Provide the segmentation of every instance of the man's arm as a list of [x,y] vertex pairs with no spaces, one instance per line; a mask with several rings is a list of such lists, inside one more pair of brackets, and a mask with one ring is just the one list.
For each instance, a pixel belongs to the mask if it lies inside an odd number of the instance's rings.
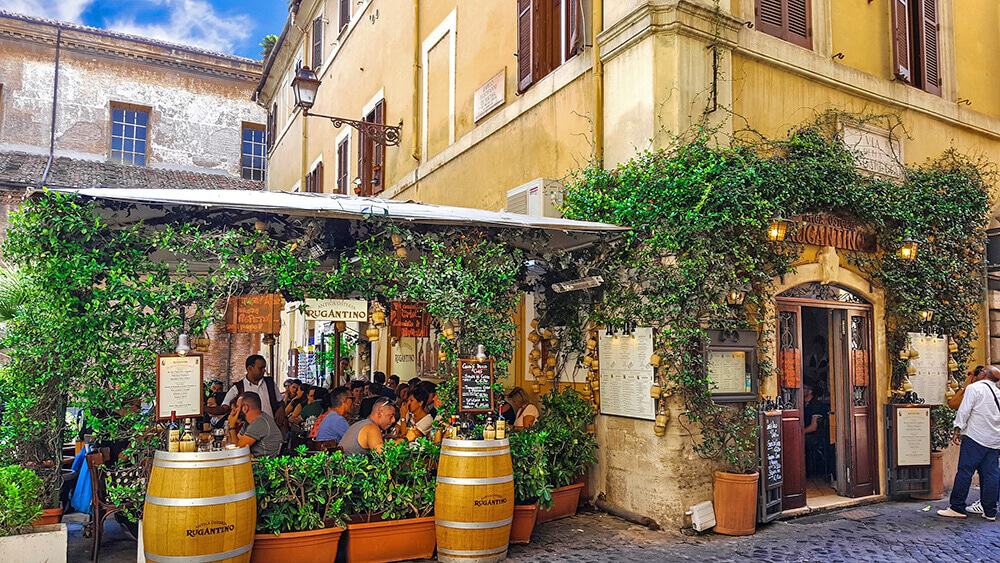
[[383,441],[381,430],[375,425],[369,425],[364,428],[359,436],[359,444],[363,447],[369,450],[373,450],[380,453],[382,451]]
[[953,425],[957,430],[965,431],[974,403],[978,402],[981,392],[978,385],[970,385],[965,390],[965,398],[961,403],[956,413]]

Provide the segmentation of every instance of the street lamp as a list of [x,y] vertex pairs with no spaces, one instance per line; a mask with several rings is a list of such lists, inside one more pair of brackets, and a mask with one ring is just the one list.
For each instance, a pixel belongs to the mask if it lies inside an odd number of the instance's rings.
[[769,240],[773,242],[781,242],[785,240],[789,224],[789,221],[777,216],[772,219],[767,232]]
[[910,238],[905,238],[897,252],[899,258],[906,261],[911,261],[916,260],[918,248],[918,243],[914,240]]
[[745,300],[746,296],[746,292],[745,288],[740,288],[732,289],[726,293],[725,298],[726,303],[731,306],[738,306],[743,304]]
[[362,135],[364,140],[368,140],[383,146],[399,146],[402,124],[402,119],[396,127],[373,122],[312,113],[308,111],[314,106],[319,87],[321,82],[314,71],[308,67],[304,66],[297,70],[291,84],[294,95],[296,107],[301,109],[304,116],[309,117],[318,117],[330,120],[334,127],[338,128],[347,125],[359,131]]

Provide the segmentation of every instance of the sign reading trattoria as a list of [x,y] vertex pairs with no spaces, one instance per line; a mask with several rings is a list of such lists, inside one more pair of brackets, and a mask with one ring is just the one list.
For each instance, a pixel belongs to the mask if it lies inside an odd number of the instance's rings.
[[284,300],[280,294],[254,295],[238,296],[230,298],[226,312],[226,328],[229,333],[274,334],[280,332],[280,315]]
[[364,300],[330,299],[305,299],[305,315],[308,320],[327,321],[360,322],[368,322],[368,302]]
[[806,214],[793,218],[795,226],[787,239],[795,242],[823,247],[830,246],[841,249],[863,252],[873,252],[876,245],[874,235],[857,222],[827,214]]

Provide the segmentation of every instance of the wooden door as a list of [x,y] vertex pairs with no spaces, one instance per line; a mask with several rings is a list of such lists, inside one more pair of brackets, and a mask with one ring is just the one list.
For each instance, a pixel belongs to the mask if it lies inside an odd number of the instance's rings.
[[870,310],[848,309],[839,312],[839,317],[844,353],[838,356],[845,368],[838,370],[845,392],[841,394],[841,410],[845,423],[844,433],[847,439],[846,474],[846,495],[852,497],[861,497],[876,494],[878,489],[877,458],[877,447],[875,433],[874,381],[871,315]]
[[782,511],[806,506],[806,477],[802,393],[802,372],[801,306],[779,302],[777,306],[778,316],[777,339],[777,358],[779,378],[779,399],[782,411],[781,423],[782,461]]

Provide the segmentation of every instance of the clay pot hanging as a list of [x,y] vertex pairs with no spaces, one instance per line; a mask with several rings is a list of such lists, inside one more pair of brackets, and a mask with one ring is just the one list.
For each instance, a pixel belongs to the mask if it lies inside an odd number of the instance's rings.
[[371,326],[366,330],[366,335],[370,342],[379,339],[380,335],[380,331],[377,327]]

